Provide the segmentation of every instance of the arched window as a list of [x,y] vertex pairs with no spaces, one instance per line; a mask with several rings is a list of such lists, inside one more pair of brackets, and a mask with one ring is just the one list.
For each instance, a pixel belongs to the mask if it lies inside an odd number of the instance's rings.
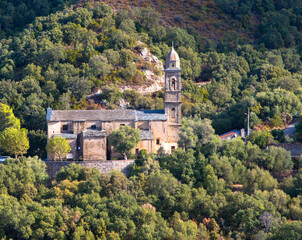
[[171,84],[171,89],[174,90],[176,89],[176,83],[175,79],[172,79]]
[[174,119],[175,119],[176,116],[175,112],[175,108],[172,108],[171,111],[171,118]]
[[175,64],[173,63],[171,63],[171,67],[174,68],[175,66]]

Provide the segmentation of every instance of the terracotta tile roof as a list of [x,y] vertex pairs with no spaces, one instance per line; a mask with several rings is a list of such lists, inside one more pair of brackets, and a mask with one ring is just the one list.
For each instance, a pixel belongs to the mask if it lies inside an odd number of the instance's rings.
[[230,135],[234,135],[235,134],[240,135],[240,131],[234,130],[231,131],[226,133],[225,133],[219,136],[220,138],[224,138],[230,136]]
[[212,81],[203,81],[205,82],[201,82],[195,83],[199,86],[202,86],[208,84],[212,83],[210,82]]

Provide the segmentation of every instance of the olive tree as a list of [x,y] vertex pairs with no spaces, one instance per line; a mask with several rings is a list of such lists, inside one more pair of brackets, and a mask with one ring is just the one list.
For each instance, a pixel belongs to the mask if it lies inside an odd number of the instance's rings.
[[58,157],[61,162],[62,160],[62,159],[66,157],[66,154],[70,152],[71,148],[68,142],[65,138],[57,136],[54,137],[49,139],[48,143],[47,144],[46,149],[49,155],[51,155],[53,158]]
[[23,129],[19,129],[10,127],[11,128],[7,128],[1,133],[0,138],[0,145],[1,149],[2,149],[10,154],[15,155],[16,159],[19,155],[25,155],[29,147],[29,141],[27,137],[27,129],[21,128]]
[[109,142],[114,148],[116,150],[122,154],[125,160],[127,160],[127,155],[130,151],[132,149],[139,143],[140,139],[140,130],[132,128],[133,127],[127,126],[122,126],[121,128],[113,131],[110,136]]

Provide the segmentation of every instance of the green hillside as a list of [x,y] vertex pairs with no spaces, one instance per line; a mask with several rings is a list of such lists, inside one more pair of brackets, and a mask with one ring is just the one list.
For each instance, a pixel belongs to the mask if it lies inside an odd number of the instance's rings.
[[166,27],[175,26],[183,28],[192,27],[197,30],[204,42],[211,40],[218,43],[224,39],[230,38],[235,40],[237,38],[246,39],[244,40],[253,42],[253,33],[249,29],[245,29],[240,22],[224,12],[219,2],[212,0],[199,1],[195,0],[180,1],[174,0],[168,2],[160,0],[149,0],[143,1],[133,0],[129,1],[125,0],[117,1],[113,1],[105,0],[104,2],[117,10],[122,9],[129,9],[144,7],[153,7],[156,11],[161,13],[161,24]]
[[[283,128],[302,113],[301,26],[302,2],[279,0],[215,0],[166,1],[160,0],[77,1],[1,1],[0,20],[0,139],[1,155],[11,154],[22,155],[16,159],[8,159],[0,164],[0,239],[75,239],[140,240],[155,239],[174,240],[206,239],[262,239],[302,239],[301,158],[291,158],[290,152],[278,146],[279,143],[294,143],[302,140],[302,124],[298,124],[295,136],[284,136]],[[46,108],[61,109],[115,109],[124,106],[135,109],[163,109],[163,90],[142,94],[134,89],[152,86],[161,75],[160,61],[164,62],[173,41],[180,58],[182,73],[182,126],[179,133],[179,147],[169,155],[159,149],[157,154],[140,151],[126,178],[120,171],[102,175],[95,169],[84,168],[75,164],[61,169],[54,180],[49,178],[45,170],[46,164],[37,157],[46,158]],[[234,129],[238,130],[246,126],[248,108],[250,108],[250,125],[255,130],[246,141],[239,139],[222,142],[218,135]],[[143,54],[149,51],[153,54],[149,60]],[[154,75],[153,79],[148,78],[146,72]],[[208,82],[200,86],[195,83]],[[27,152],[28,158],[21,156]]]
[[[150,8],[135,8],[131,10],[123,9],[115,12],[107,5],[84,3],[47,16],[38,18],[17,36],[1,40],[0,65],[0,100],[13,107],[23,126],[29,129],[43,129],[45,125],[45,109],[48,105],[55,109],[93,109],[102,107],[115,108],[119,106],[119,101],[122,97],[128,101],[131,108],[162,108],[162,93],[142,96],[134,91],[127,91],[123,94],[109,84],[114,84],[118,86],[129,85],[133,87],[140,85],[149,85],[153,83],[147,81],[143,71],[150,70],[156,74],[160,74],[160,70],[153,64],[144,60],[140,55],[140,51],[146,46],[152,53],[164,61],[173,40],[181,59],[183,83],[183,111],[184,115],[198,115],[212,119],[216,132],[220,133],[244,126],[246,106],[253,107],[250,123],[254,126],[262,122],[270,122],[273,117],[277,118],[287,114],[297,114],[301,109],[301,63],[299,46],[269,50],[262,44],[250,45],[241,40],[241,44],[223,38],[219,41],[213,41],[200,34],[196,29],[189,25],[185,28],[163,24],[164,15]],[[96,98],[87,99],[94,91],[106,85],[106,90]],[[190,81],[212,81],[204,88],[199,88]]]
[[261,0],[257,1],[241,0],[234,1],[230,0],[206,0],[202,1],[192,0],[182,1],[172,0],[168,2],[159,0],[149,0],[143,1],[133,0],[129,1],[127,0],[113,1],[105,0],[103,1],[117,10],[122,8],[131,9],[134,7],[151,7],[161,13],[161,23],[165,26],[178,26],[183,28],[192,27],[200,34],[204,42],[211,40],[219,45],[228,42],[230,47],[234,48],[238,44],[247,44],[245,43],[259,44],[263,43],[268,48],[276,48],[297,46],[301,44],[301,9],[302,5],[301,1],[271,0]]
[[42,0],[44,1],[34,0],[1,0],[0,3],[1,8],[0,9],[0,38],[8,37],[14,35],[23,30],[26,25],[34,21],[36,17],[41,16],[45,16],[62,9],[67,6],[76,1],[70,0]]

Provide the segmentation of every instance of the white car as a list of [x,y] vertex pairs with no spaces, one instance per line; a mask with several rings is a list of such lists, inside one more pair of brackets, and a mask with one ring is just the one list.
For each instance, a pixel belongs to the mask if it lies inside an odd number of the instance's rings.
[[4,162],[6,160],[10,158],[9,156],[1,156],[0,158],[0,162]]

